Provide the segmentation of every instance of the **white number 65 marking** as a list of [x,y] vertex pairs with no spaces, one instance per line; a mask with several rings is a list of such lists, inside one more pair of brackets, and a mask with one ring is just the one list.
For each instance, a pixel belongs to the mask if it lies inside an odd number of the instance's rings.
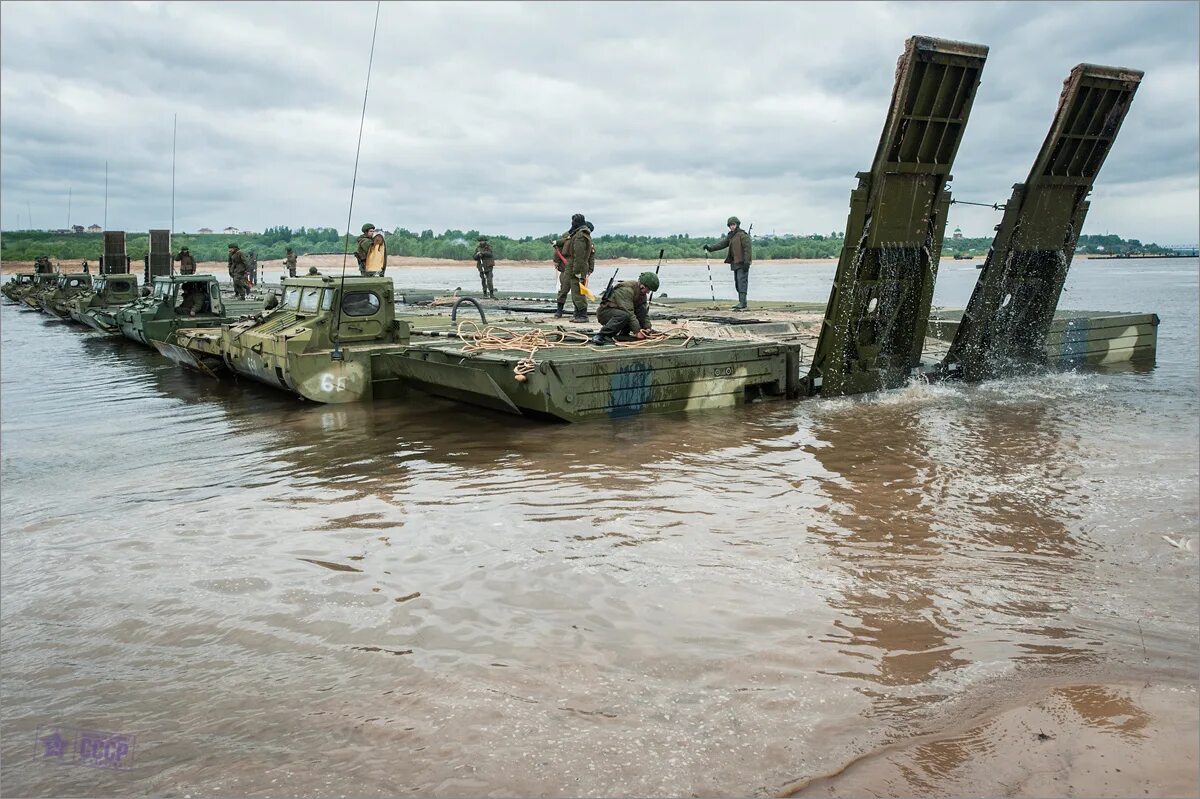
[[321,389],[326,392],[343,391],[346,389],[346,377],[338,377],[335,379],[333,375],[326,373],[321,376],[320,383]]

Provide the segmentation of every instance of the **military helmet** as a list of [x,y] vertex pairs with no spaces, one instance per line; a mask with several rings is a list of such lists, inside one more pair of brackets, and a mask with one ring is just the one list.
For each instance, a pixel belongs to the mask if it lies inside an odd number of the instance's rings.
[[639,274],[638,282],[650,289],[652,291],[657,291],[660,284],[658,276],[654,273],[649,271]]
[[571,227],[577,227],[583,224],[585,220],[584,214],[579,213],[574,213],[571,218]]
[[238,245],[235,243],[231,243],[227,245],[229,249],[234,250],[238,249]]
[[728,218],[726,225],[740,225],[740,220],[736,216],[732,216]]
[[370,230],[374,229],[374,225],[370,223],[365,223],[367,224],[363,224],[361,229],[363,233],[367,232]]
[[479,237],[478,240],[479,243],[485,243],[489,240],[485,237]]
[[181,248],[181,253],[185,253],[189,252],[189,248],[185,246]]
[[314,266],[310,266],[308,273],[309,275],[313,275],[320,274],[318,269]]
[[289,253],[293,252],[293,248],[291,247],[287,247],[285,251]]

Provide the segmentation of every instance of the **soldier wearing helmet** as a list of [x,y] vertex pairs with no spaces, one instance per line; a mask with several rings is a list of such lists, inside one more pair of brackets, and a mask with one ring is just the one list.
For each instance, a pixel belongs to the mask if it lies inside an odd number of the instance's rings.
[[736,216],[732,216],[726,221],[730,232],[716,243],[704,245],[704,251],[709,252],[719,251],[728,248],[729,252],[725,260],[734,274],[735,286],[739,299],[738,305],[733,306],[733,310],[743,310],[747,308],[748,279],[749,270],[752,260],[752,245],[750,235],[740,228],[740,221]]
[[592,344],[601,345],[612,344],[617,336],[629,335],[638,340],[646,338],[653,333],[649,313],[648,295],[660,287],[658,276],[652,272],[643,272],[637,280],[624,281],[612,287],[603,298],[597,312],[597,318],[603,326],[590,340]]
[[473,257],[477,264],[477,269],[480,276],[483,295],[496,300],[494,288],[493,275],[495,260],[491,245],[486,237],[480,237]]
[[180,275],[194,275],[196,271],[196,263],[194,258],[190,253],[188,247],[182,247],[178,254],[173,260],[180,262]]
[[376,230],[375,226],[371,223],[364,223],[361,228],[362,232],[356,241],[357,246],[355,256],[358,263],[360,276],[367,274],[367,258],[372,245],[376,237],[382,237],[382,233]]

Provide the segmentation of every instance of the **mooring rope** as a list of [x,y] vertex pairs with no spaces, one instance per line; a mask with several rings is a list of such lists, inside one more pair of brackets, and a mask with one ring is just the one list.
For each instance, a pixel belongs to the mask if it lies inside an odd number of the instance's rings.
[[[584,349],[602,352],[612,345],[599,346],[591,343],[589,334],[562,329],[549,330],[538,328],[517,331],[501,325],[483,325],[473,320],[464,320],[458,323],[456,334],[464,344],[463,353],[469,355],[492,351],[519,351],[527,354],[517,362],[513,371],[518,382],[525,382],[529,373],[535,371],[538,363],[534,355],[540,350],[559,348]],[[617,349],[640,349],[658,347],[684,348],[690,346],[695,337],[687,329],[674,329],[665,332],[654,334],[647,338],[625,342],[614,342]]]

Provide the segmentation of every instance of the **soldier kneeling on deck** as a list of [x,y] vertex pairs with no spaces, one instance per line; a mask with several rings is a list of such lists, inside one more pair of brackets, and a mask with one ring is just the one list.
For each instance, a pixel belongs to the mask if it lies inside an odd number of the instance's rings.
[[628,334],[635,339],[644,339],[653,333],[649,314],[648,295],[660,287],[658,276],[651,272],[643,272],[636,281],[624,281],[612,287],[601,301],[596,318],[604,325],[590,340],[591,344],[600,345],[612,344],[617,336]]

